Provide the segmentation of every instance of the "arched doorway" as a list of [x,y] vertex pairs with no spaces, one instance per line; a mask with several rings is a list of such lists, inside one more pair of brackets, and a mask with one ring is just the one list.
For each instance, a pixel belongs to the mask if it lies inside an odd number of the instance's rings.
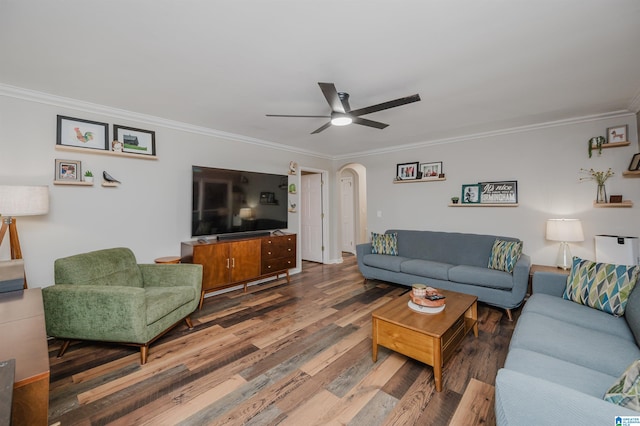
[[339,192],[338,199],[340,203],[339,210],[340,220],[338,225],[340,238],[339,245],[342,252],[347,252],[355,254],[355,245],[368,241],[367,230],[366,168],[362,164],[354,163],[350,163],[345,165],[338,170],[337,177]]

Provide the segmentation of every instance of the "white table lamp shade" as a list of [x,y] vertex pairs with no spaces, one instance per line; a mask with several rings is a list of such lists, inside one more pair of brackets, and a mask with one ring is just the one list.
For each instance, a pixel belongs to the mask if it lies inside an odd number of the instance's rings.
[[546,225],[546,240],[565,242],[579,242],[584,241],[584,235],[580,219],[548,219]]
[[10,186],[0,185],[0,215],[7,217],[16,217],[36,215],[42,215],[48,213],[49,205],[49,195],[48,186]]

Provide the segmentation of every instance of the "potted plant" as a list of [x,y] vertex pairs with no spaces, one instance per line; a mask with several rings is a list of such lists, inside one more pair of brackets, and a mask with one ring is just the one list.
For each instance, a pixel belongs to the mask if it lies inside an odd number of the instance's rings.
[[594,148],[598,149],[598,154],[599,156],[602,152],[602,146],[605,142],[606,141],[604,137],[605,136],[596,136],[598,137],[593,137],[587,142],[589,143],[588,148],[588,154],[590,159],[592,156],[592,152]]
[[459,200],[459,197],[457,196],[453,196],[455,197],[451,197],[451,200],[453,204],[458,204]]
[[92,173],[90,170],[86,170],[84,174],[84,181],[92,183],[94,178]]

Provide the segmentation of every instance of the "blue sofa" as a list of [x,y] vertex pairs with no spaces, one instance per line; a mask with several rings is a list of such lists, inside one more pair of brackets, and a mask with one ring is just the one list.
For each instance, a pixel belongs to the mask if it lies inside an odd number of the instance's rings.
[[512,319],[511,310],[521,305],[527,292],[531,261],[528,255],[522,254],[511,273],[488,268],[488,264],[494,242],[498,239],[508,241],[520,241],[515,238],[476,234],[447,232],[410,230],[387,230],[386,234],[397,233],[397,255],[372,254],[372,243],[360,244],[356,246],[357,261],[360,272],[367,279],[376,279],[409,286],[418,283],[477,296],[479,301],[505,309],[509,318]]
[[640,417],[640,413],[603,400],[604,394],[613,385],[632,362],[640,358],[640,350],[637,343],[640,333],[640,291],[637,285],[629,296],[624,316],[619,317],[561,298],[568,278],[562,275],[546,272],[536,272],[533,278],[533,293],[524,306],[513,334],[504,368],[500,369],[496,377],[495,392],[496,419],[499,426],[514,425],[616,425],[614,419],[619,416],[629,416]]

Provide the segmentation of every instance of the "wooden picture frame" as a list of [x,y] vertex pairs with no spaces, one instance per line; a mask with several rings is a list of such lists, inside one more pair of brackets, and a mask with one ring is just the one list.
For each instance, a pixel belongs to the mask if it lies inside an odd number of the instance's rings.
[[607,128],[607,143],[624,142],[628,141],[628,125],[621,125],[619,126],[611,127]]
[[481,199],[480,197],[481,185],[479,184],[462,184],[461,201],[462,204],[479,204]]
[[628,169],[630,171],[636,171],[640,169],[640,153],[637,153],[633,156]]
[[100,122],[93,121],[58,115],[57,118],[57,132],[56,145],[102,150],[108,150],[108,124]]
[[155,131],[146,130],[113,124],[114,140],[110,149],[114,151],[119,151],[141,155],[156,156]]
[[82,181],[82,172],[81,161],[77,160],[69,160],[55,159],[55,181],[76,182]]
[[436,178],[440,176],[443,172],[443,162],[438,162],[420,163],[420,171],[422,174],[422,178]]
[[396,175],[397,179],[402,180],[414,180],[418,178],[419,166],[419,162],[411,162],[409,163],[401,163],[397,164],[396,169]]
[[488,204],[517,204],[518,200],[517,181],[498,181],[494,182],[480,182],[481,190],[481,203]]

